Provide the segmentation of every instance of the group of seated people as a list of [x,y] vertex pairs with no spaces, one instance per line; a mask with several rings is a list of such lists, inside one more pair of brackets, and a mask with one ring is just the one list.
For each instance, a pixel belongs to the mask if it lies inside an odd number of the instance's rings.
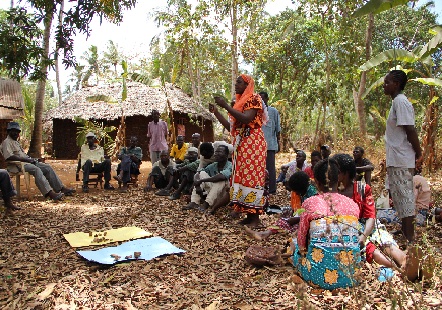
[[[281,217],[272,225],[262,232],[245,227],[246,233],[257,240],[262,240],[280,232],[286,232],[296,235],[292,244],[292,262],[301,278],[313,286],[325,289],[331,289],[355,286],[359,280],[360,261],[365,260],[370,263],[375,262],[387,270],[389,268],[400,270],[407,279],[412,281],[423,275],[427,277],[431,276],[431,270],[425,269],[418,263],[423,253],[417,246],[409,246],[407,253],[401,250],[392,235],[388,233],[384,225],[376,220],[375,203],[370,185],[370,174],[374,167],[369,160],[363,157],[365,151],[360,146],[354,149],[353,156],[346,154],[339,154],[329,157],[330,149],[326,147],[326,160],[322,159],[322,152],[312,151],[311,156],[311,166],[305,163],[306,153],[297,149],[296,160],[283,167],[279,179],[291,193],[291,208],[282,211]],[[419,183],[415,183],[415,187],[420,190],[423,186],[421,178]],[[421,196],[428,197],[422,190]]]
[[[213,214],[220,207],[227,204],[229,200],[229,182],[232,172],[232,164],[230,160],[233,150],[233,146],[224,141],[206,142],[200,143],[199,136],[194,134],[192,138],[192,144],[185,145],[183,136],[178,136],[170,152],[165,150],[161,152],[159,161],[153,163],[144,191],[149,192],[155,187],[155,194],[159,196],[166,196],[171,200],[180,199],[183,194],[190,196],[190,203],[182,208],[184,210],[197,209],[203,211],[207,211]],[[204,202],[201,201],[204,196]]]

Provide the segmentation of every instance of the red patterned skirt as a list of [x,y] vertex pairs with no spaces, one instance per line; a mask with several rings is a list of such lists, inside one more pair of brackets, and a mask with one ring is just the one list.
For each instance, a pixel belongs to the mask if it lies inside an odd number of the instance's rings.
[[256,214],[263,214],[266,201],[264,194],[267,145],[261,128],[255,129],[237,130],[234,137],[235,145],[235,150],[233,160],[233,168],[230,193],[231,205],[236,212]]

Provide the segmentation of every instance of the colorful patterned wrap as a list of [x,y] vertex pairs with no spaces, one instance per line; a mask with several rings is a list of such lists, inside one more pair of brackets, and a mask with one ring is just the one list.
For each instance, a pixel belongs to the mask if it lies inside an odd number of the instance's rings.
[[240,131],[247,131],[247,133],[237,131],[236,137],[241,140],[236,146],[233,159],[234,167],[232,175],[232,182],[230,192],[231,205],[235,211],[243,213],[262,214],[266,203],[266,199],[264,195],[265,176],[266,148],[266,142],[261,128],[242,130]]
[[360,227],[357,216],[330,216],[311,221],[309,230],[310,238],[307,255],[304,257],[299,253],[296,239],[292,240],[295,244],[295,250],[293,256],[293,264],[303,279],[311,286],[330,290],[338,288],[352,287],[358,284],[356,276],[360,267],[361,259],[360,251],[358,243],[358,230]]

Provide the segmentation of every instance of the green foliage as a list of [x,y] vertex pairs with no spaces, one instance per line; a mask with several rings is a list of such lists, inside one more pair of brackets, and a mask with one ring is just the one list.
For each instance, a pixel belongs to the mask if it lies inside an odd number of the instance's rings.
[[360,71],[367,71],[375,67],[384,62],[388,61],[392,62],[393,61],[395,62],[400,61],[413,63],[419,58],[412,52],[406,50],[400,49],[390,49],[379,54],[369,60],[361,66],[359,68]]
[[[25,2],[31,5],[36,13],[28,14],[25,8],[19,7],[9,10],[7,21],[0,19],[0,56],[2,67],[8,69],[8,75],[16,79],[20,79],[27,76],[35,80],[46,78],[45,74],[40,72],[43,58],[43,67],[54,64],[54,58],[48,58],[44,57],[44,51],[41,42],[42,35],[38,25],[44,19],[48,12],[56,12],[57,6],[61,0],[29,0]],[[133,8],[137,0],[92,0],[90,1],[75,1],[69,10],[64,11],[63,23],[57,27],[55,34],[55,49],[63,50],[63,64],[67,67],[74,67],[76,63],[73,53],[74,49],[73,38],[79,33],[89,35],[91,31],[90,24],[93,18],[97,15],[100,20],[106,19],[115,23],[121,22],[123,10]],[[56,53],[50,53],[54,57]]]
[[[22,93],[24,101],[24,117],[18,120],[22,129],[21,138],[26,146],[28,144],[31,138],[33,127],[34,129],[36,91],[37,85],[36,83],[28,81],[22,83]],[[47,82],[45,91],[44,110],[45,112],[57,106],[57,100],[54,98],[53,93],[54,91],[51,84]]]
[[122,101],[125,101],[127,98],[127,85],[126,81],[128,76],[127,67],[127,63],[124,59],[122,62],[122,64],[123,72],[121,76],[122,76],[123,91],[122,92]]
[[77,133],[76,140],[77,146],[81,147],[86,141],[86,134],[93,131],[100,145],[102,142],[105,150],[106,154],[112,154],[114,149],[115,145],[114,141],[110,135],[110,133],[118,129],[114,126],[104,126],[104,124],[93,120],[86,120],[79,117],[74,117],[75,122],[82,125],[77,128]]
[[397,6],[404,5],[411,1],[409,0],[370,0],[363,6],[353,13],[353,17],[357,18],[371,13],[376,14],[380,13],[384,11],[389,10]]
[[[43,54],[43,48],[39,45],[42,38],[42,32],[38,25],[41,20],[34,15],[27,13],[26,9],[22,8],[14,8],[8,11],[1,10],[0,23],[0,68],[6,71],[12,79],[20,80],[27,76],[31,68],[36,68]],[[33,70],[29,77],[32,81],[45,78],[38,70]]]

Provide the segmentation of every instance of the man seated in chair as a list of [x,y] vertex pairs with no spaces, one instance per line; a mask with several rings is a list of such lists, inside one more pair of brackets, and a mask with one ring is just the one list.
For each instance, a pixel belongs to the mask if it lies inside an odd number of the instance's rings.
[[16,173],[21,171],[21,165],[13,162],[23,162],[24,171],[34,176],[36,185],[43,195],[55,201],[62,200],[65,195],[68,196],[73,194],[76,190],[66,188],[51,166],[50,165],[39,161],[38,159],[32,158],[26,154],[18,141],[21,130],[19,124],[16,122],[8,122],[7,129],[8,136],[2,143],[0,147],[1,148],[1,152],[7,162],[7,170]]
[[[228,161],[229,149],[227,145],[219,145],[214,154],[216,161],[205,168],[194,176],[194,188],[191,197],[191,202],[186,206],[182,210],[198,209],[202,211],[207,211],[211,214],[214,214],[219,207],[226,205],[229,201],[229,193],[228,191],[230,187],[229,182],[232,172],[232,163]],[[207,193],[204,204],[200,204],[204,192]]]
[[151,173],[149,175],[146,186],[144,187],[144,191],[148,192],[153,189],[153,185],[155,185],[155,188],[161,190],[154,193],[161,196],[170,196],[170,191],[165,189],[168,186],[169,190],[174,182],[174,178],[173,176],[176,165],[174,161],[170,159],[168,150],[163,150],[160,154],[160,160],[153,164]]
[[121,149],[118,157],[121,161],[117,167],[117,176],[113,177],[120,183],[123,183],[123,187],[119,191],[126,192],[128,188],[127,184],[131,179],[131,175],[139,176],[140,172],[139,168],[141,164],[142,154],[142,149],[137,146],[138,142],[138,138],[135,136],[130,137],[130,146]]
[[1,169],[0,170],[0,187],[1,193],[4,203],[4,205],[7,211],[13,211],[20,210],[21,208],[13,204],[11,198],[16,195],[17,195],[17,191],[15,190],[11,181],[11,179],[7,170]]
[[93,132],[89,132],[86,136],[87,143],[81,147],[80,157],[81,163],[81,167],[83,171],[83,184],[82,189],[84,193],[88,193],[89,189],[88,185],[90,173],[99,173],[103,172],[105,181],[104,188],[106,190],[114,190],[114,187],[110,184],[111,174],[111,160],[104,157],[104,150],[102,147],[95,143],[96,137]]

